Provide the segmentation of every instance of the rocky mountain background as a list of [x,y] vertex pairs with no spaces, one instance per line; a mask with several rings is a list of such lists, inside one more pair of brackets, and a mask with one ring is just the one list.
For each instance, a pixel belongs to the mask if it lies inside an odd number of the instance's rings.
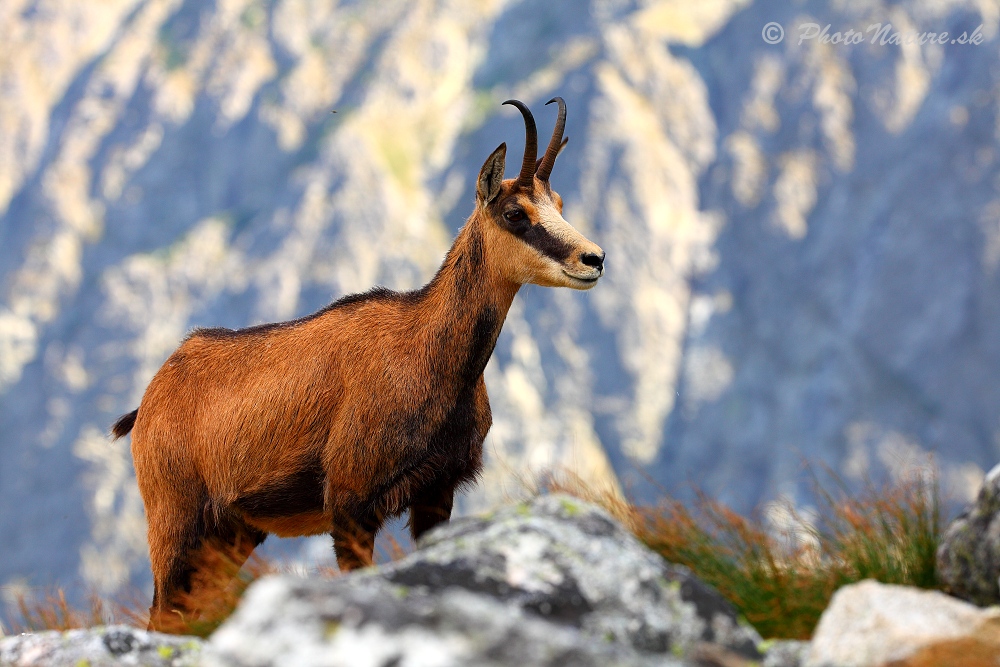
[[[482,484],[462,501],[462,512],[496,503],[545,470],[565,468],[645,497],[697,487],[743,510],[783,495],[802,505],[811,502],[803,461],[829,466],[848,480],[896,473],[910,461],[932,452],[948,494],[970,499],[1000,454],[1000,124],[999,5],[982,1],[830,2],[631,0],[384,0],[365,2],[326,0],[3,0],[0,9],[0,579],[8,600],[27,587],[80,584],[106,594],[149,582],[144,523],[127,442],[108,443],[113,419],[137,406],[149,378],[189,330],[197,325],[238,327],[299,316],[374,284],[409,290],[430,278],[472,206],[477,169],[502,140],[519,156],[524,129],[519,114],[499,103],[512,96],[530,103],[545,134],[555,113],[541,104],[557,93],[569,103],[568,143],[551,178],[566,202],[565,217],[607,251],[607,277],[590,293],[527,287],[517,297],[486,375],[496,421],[486,443],[488,469]],[[329,540],[314,537],[269,547],[304,563],[329,557]],[[866,32],[861,45],[800,38],[808,23]],[[979,44],[905,42],[914,31],[982,36]],[[873,42],[877,23],[904,34],[903,44]],[[786,38],[772,45],[762,32],[769,21],[783,25]]]

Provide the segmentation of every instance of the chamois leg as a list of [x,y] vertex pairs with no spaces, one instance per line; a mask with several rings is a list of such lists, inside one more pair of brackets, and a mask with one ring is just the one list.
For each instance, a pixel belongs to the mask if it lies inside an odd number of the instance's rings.
[[442,523],[449,521],[453,506],[454,486],[445,484],[434,488],[426,489],[415,496],[411,504],[409,523],[412,536],[415,542],[425,533],[432,528]]
[[147,502],[148,538],[154,586],[148,629],[166,632],[181,633],[191,616],[190,610],[186,604],[186,594],[190,592],[192,576],[195,570],[191,557],[204,539],[204,525],[198,507],[184,503],[182,499],[168,499],[180,502],[162,502],[151,508]]
[[346,514],[337,521],[333,533],[335,552],[339,568],[344,572],[369,566],[373,563],[373,557],[375,537],[382,524],[375,516],[367,514],[350,516]]
[[194,615],[201,616],[203,621],[211,621],[228,611],[219,604],[225,605],[225,592],[255,548],[265,540],[267,534],[249,526],[236,517],[222,516],[207,519],[208,527],[205,538],[192,559],[195,567],[192,579],[188,607]]
[[[193,516],[183,529],[155,536],[151,521],[150,539],[154,578],[154,595],[150,613],[149,629],[177,633],[185,632],[190,622],[222,599],[222,593],[254,550],[266,537],[266,533],[257,530],[232,517],[215,518],[202,511]],[[154,541],[158,546],[157,557],[152,558]]]

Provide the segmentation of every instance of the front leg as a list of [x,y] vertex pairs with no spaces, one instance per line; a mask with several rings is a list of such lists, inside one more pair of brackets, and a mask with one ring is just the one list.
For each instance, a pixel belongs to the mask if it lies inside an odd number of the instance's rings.
[[345,572],[373,565],[373,554],[376,534],[381,527],[381,522],[370,516],[360,515],[353,516],[345,514],[336,521],[333,533],[335,554],[340,570]]
[[453,506],[454,490],[454,485],[444,484],[435,488],[426,489],[415,496],[410,506],[410,517],[409,521],[411,534],[415,542],[425,533],[432,528],[442,523],[449,521]]

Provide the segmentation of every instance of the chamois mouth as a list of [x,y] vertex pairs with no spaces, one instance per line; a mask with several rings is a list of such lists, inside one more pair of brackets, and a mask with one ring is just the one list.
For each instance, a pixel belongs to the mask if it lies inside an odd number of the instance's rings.
[[590,277],[583,277],[576,275],[570,273],[564,269],[563,273],[572,279],[579,282],[584,284],[591,285],[595,284],[603,274],[603,270],[598,272],[596,276]]

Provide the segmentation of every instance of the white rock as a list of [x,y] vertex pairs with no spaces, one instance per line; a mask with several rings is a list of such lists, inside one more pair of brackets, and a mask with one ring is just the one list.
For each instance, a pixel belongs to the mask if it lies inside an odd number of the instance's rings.
[[869,580],[841,588],[834,596],[818,625],[804,667],[875,667],[883,665],[985,665],[990,663],[968,662],[979,656],[1000,656],[1000,608],[982,609],[939,592],[885,584]]

